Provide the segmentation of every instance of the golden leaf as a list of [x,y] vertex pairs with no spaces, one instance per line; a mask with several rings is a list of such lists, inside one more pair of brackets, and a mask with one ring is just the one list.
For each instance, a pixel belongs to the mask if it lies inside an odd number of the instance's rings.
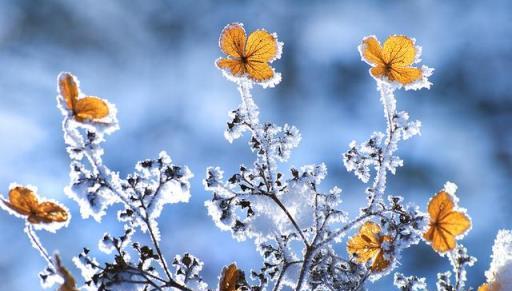
[[347,251],[355,256],[356,261],[360,263],[365,263],[372,260],[371,270],[377,272],[383,271],[385,269],[389,266],[390,262],[385,259],[382,247],[383,242],[387,241],[391,241],[391,237],[386,235],[381,235],[381,229],[379,225],[370,221],[366,221],[360,229],[359,232],[350,239],[347,244]]
[[97,120],[108,116],[109,112],[108,106],[105,101],[97,97],[88,96],[80,99],[77,101],[74,109],[76,121],[93,120]]
[[471,227],[471,222],[468,216],[464,213],[456,210],[453,198],[450,194],[444,191],[439,191],[430,201],[428,207],[429,216],[430,216],[429,228],[423,236],[425,240],[431,243],[433,249],[438,252],[443,253],[455,248],[456,244],[456,237],[467,231]]
[[72,109],[74,106],[74,104],[78,98],[79,94],[79,90],[78,85],[75,78],[72,74],[68,73],[63,73],[59,75],[59,89],[60,93],[64,98],[66,102],[68,109]]
[[224,267],[221,276],[219,283],[219,291],[236,291],[237,287],[237,283],[239,282],[241,276],[241,272],[237,267],[235,263],[233,263],[227,267]]
[[237,58],[241,58],[244,54],[245,45],[246,41],[246,34],[244,29],[242,25],[234,23],[225,27],[222,32],[219,41],[219,45],[221,49],[226,55]]
[[226,58],[221,58],[216,61],[216,65],[221,69],[228,72],[235,77],[239,77],[246,76],[254,82],[264,82],[273,78],[275,74],[272,68],[269,64],[278,56],[279,50],[279,44],[275,36],[263,30],[257,30],[251,33],[247,39],[245,31],[241,24],[234,23],[227,26],[223,29],[219,42],[220,48],[228,57]]
[[496,282],[492,282],[488,283],[485,283],[481,285],[478,289],[478,291],[504,291],[507,289],[504,289],[500,283]]
[[403,85],[409,84],[421,79],[423,77],[423,73],[421,69],[412,66],[415,60],[417,52],[414,41],[406,36],[400,35],[391,36],[385,41],[382,47],[379,42],[374,36],[366,37],[363,41],[361,47],[361,53],[364,60],[372,66],[370,73],[376,78],[386,78],[391,81],[395,81]]
[[279,47],[277,40],[274,35],[271,34],[264,30],[256,30],[249,35],[246,45],[245,50],[245,55],[249,61],[258,62],[268,62],[273,60],[277,56]]
[[17,186],[9,190],[9,200],[7,201],[2,199],[2,202],[8,207],[20,215],[25,216],[30,223],[35,224],[43,223],[48,224],[54,222],[64,222],[68,220],[69,216],[68,212],[61,206],[53,202],[47,201],[40,203],[34,191],[28,188],[20,186]]
[[72,111],[75,119],[80,122],[89,121],[97,121],[109,115],[109,109],[107,103],[99,97],[91,96],[87,96],[79,99],[80,90],[77,79],[75,76],[70,73],[61,73],[59,76],[59,92],[66,102],[68,109]]

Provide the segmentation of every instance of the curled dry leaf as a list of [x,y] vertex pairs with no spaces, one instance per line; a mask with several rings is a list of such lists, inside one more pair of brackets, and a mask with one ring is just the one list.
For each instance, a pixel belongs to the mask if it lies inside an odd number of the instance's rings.
[[55,222],[64,222],[69,219],[69,215],[66,209],[62,206],[54,202],[47,201],[39,202],[36,193],[32,190],[26,187],[21,186],[17,186],[9,190],[9,200],[2,199],[3,204],[21,216],[25,216],[28,222],[35,224],[41,224],[39,223],[49,224]]
[[108,116],[109,114],[109,109],[107,103],[99,97],[91,96],[87,96],[79,99],[80,89],[76,77],[70,73],[60,73],[58,80],[59,84],[59,93],[65,100],[67,108],[72,111],[74,117],[78,122],[89,121],[96,121]]
[[244,273],[240,269],[239,270],[234,262],[228,266],[223,268],[219,282],[219,291],[236,291],[241,290],[240,288],[246,285]]

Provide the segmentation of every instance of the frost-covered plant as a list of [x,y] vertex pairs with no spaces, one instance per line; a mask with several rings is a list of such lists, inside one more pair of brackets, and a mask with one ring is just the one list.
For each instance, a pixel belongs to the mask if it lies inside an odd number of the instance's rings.
[[50,287],[57,283],[60,284],[59,291],[71,291],[76,290],[74,279],[62,264],[58,253],[51,257],[37,235],[36,230],[45,230],[54,233],[59,229],[68,225],[70,220],[70,214],[68,209],[63,205],[56,201],[46,199],[41,200],[37,193],[37,188],[33,186],[24,186],[12,183],[9,188],[8,199],[0,195],[0,207],[13,215],[26,220],[24,230],[30,240],[33,247],[38,250],[41,256],[46,261],[47,266],[39,275],[41,282],[41,286],[45,288]]
[[[57,101],[64,117],[63,124],[64,138],[71,161],[70,170],[71,184],[65,189],[65,193],[80,205],[80,211],[83,218],[91,217],[100,223],[111,204],[119,204],[123,207],[117,214],[117,218],[124,226],[125,231],[121,235],[104,234],[99,243],[99,250],[108,254],[114,253],[114,261],[107,263],[98,263],[87,248],[73,260],[82,273],[86,283],[83,289],[98,290],[159,290],[168,287],[184,290],[205,289],[206,285],[199,275],[203,263],[189,254],[177,255],[171,265],[159,246],[161,238],[157,221],[164,205],[189,201],[190,195],[189,191],[192,174],[187,167],[175,165],[165,152],[161,152],[158,158],[139,161],[135,167],[135,172],[123,178],[109,168],[102,161],[103,150],[100,146],[106,135],[118,129],[115,106],[97,97],[87,96],[81,92],[77,79],[71,73],[61,73],[58,78],[59,90]],[[147,235],[149,243],[131,241],[132,237],[137,229]]]
[[[237,240],[253,239],[265,265],[251,272],[252,277],[259,280],[258,288],[270,288],[280,290],[286,287],[298,290],[360,290],[367,280],[375,280],[395,269],[401,250],[419,242],[427,224],[427,215],[401,197],[385,193],[387,172],[393,172],[404,163],[395,154],[399,142],[419,133],[420,121],[410,121],[407,113],[396,109],[395,91],[401,88],[418,89],[431,86],[428,80],[432,70],[425,66],[420,69],[411,66],[419,61],[420,51],[412,39],[402,36],[392,36],[381,46],[374,36],[365,38],[360,48],[362,58],[372,65],[370,72],[377,82],[377,88],[380,93],[387,123],[387,133],[376,132],[364,143],[351,142],[349,150],[344,154],[344,162],[348,171],[353,171],[365,184],[373,176],[373,184],[367,189],[368,203],[355,218],[350,218],[341,208],[341,189],[336,187],[322,192],[320,184],[328,173],[324,163],[289,169],[289,176],[279,170],[278,163],[287,161],[293,148],[298,147],[301,137],[297,128],[289,125],[280,126],[259,120],[259,110],[251,94],[252,85],[277,86],[278,75],[269,64],[280,56],[282,44],[275,35],[262,30],[255,31],[247,37],[242,25],[234,23],[227,26],[220,35],[219,46],[228,57],[219,59],[216,64],[238,87],[241,97],[241,106],[230,112],[225,137],[231,142],[249,131],[249,146],[257,157],[252,165],[241,165],[239,171],[224,178],[224,172],[218,167],[208,167],[204,187],[213,193],[213,198],[205,203],[210,215],[219,229],[231,231]],[[336,247],[351,230],[360,226],[359,232],[350,239],[347,247],[348,255],[337,253]]]
[[[328,173],[324,163],[281,170],[302,138],[298,129],[288,124],[282,126],[260,121],[259,110],[251,93],[253,86],[275,87],[282,78],[269,64],[280,58],[283,44],[277,40],[277,35],[263,30],[256,30],[247,36],[242,24],[234,23],[224,27],[218,45],[227,56],[215,61],[226,77],[237,85],[242,103],[229,114],[225,137],[230,143],[249,132],[249,146],[256,157],[252,164],[240,166],[238,172],[225,176],[219,167],[210,167],[206,170],[205,189],[213,193],[213,197],[204,203],[217,228],[228,231],[238,240],[253,240],[263,259],[263,265],[249,273],[250,279],[234,262],[222,269],[216,291],[297,290],[365,290],[367,281],[375,281],[395,270],[403,250],[423,240],[436,252],[449,260],[453,270],[437,274],[436,290],[447,291],[474,290],[466,286],[466,268],[477,262],[459,242],[471,228],[471,220],[465,209],[458,206],[457,185],[449,182],[431,198],[424,212],[416,205],[386,191],[388,172],[393,174],[404,163],[396,154],[400,142],[420,133],[420,121],[411,120],[407,112],[397,110],[396,90],[430,88],[429,78],[433,70],[425,66],[415,67],[420,61],[421,49],[411,37],[392,35],[381,45],[375,36],[365,37],[359,47],[362,60],[368,63],[383,105],[387,127],[385,132],[375,132],[364,142],[352,141],[342,158],[347,171],[352,172],[364,183],[372,181],[365,191],[367,202],[353,218],[342,210],[341,188],[335,187],[324,191],[320,185]],[[116,216],[125,229],[121,234],[105,233],[99,240],[98,251],[113,255],[111,262],[99,262],[88,247],[72,260],[80,270],[85,283],[79,287],[73,275],[63,264],[58,254],[50,256],[36,234],[41,229],[53,232],[69,223],[71,215],[66,207],[58,202],[39,198],[35,187],[11,184],[7,199],[0,195],[0,208],[25,220],[25,233],[49,266],[40,274],[42,288],[48,288],[57,283],[59,291],[94,290],[211,290],[200,275],[205,264],[191,254],[175,255],[171,261],[162,251],[158,219],[165,205],[189,201],[191,172],[186,166],[177,166],[164,151],[156,158],[138,162],[133,173],[124,178],[104,164],[102,144],[106,136],[119,129],[114,105],[98,97],[88,96],[81,92],[77,78],[69,73],[61,73],[58,78],[58,106],[64,117],[62,125],[67,151],[71,160],[70,171],[71,182],[64,192],[79,205],[82,218],[92,218],[100,223],[114,203],[121,207]],[[512,286],[512,231],[501,229],[495,241],[490,269],[486,273],[487,282],[479,287],[478,291],[503,291]],[[395,272],[394,285],[402,291],[427,290],[427,279]],[[141,232],[142,241],[135,241],[134,233]],[[347,252],[340,252],[339,244],[346,245]]]

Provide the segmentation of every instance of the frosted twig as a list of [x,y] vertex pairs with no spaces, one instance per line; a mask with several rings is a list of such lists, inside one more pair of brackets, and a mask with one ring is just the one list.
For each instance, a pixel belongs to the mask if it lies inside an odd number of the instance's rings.
[[[263,141],[264,153],[266,165],[266,173],[268,176],[269,190],[270,192],[266,195],[282,209],[301,237],[307,247],[309,244],[303,232],[293,217],[286,208],[286,207],[279,199],[276,195],[274,188],[273,168],[272,162],[269,156],[270,151],[269,142],[265,137],[260,134],[261,128],[257,114],[255,112],[258,108],[254,101],[250,92],[251,86],[249,82],[242,81],[239,86],[239,91],[241,95],[243,105],[247,112],[249,120],[249,124],[247,124],[252,133],[258,140]],[[264,174],[262,178],[266,178]]]
[[[162,183],[160,174],[159,181],[159,185],[148,205],[144,205],[143,199],[141,199],[142,208],[144,213],[130,201],[128,200],[129,195],[123,192],[117,187],[111,184],[109,177],[112,172],[95,154],[94,151],[97,151],[97,145],[91,142],[85,143],[82,136],[66,132],[70,121],[66,118],[63,124],[64,131],[68,138],[71,138],[76,145],[80,145],[80,149],[83,153],[91,166],[98,174],[102,181],[103,185],[109,189],[122,203],[126,208],[131,210],[145,224],[150,236],[151,241],[157,253],[159,262],[166,275],[167,279],[164,286],[178,288],[176,289],[190,291],[191,289],[177,282],[172,276],[167,263],[161,249],[152,224],[149,215],[148,209],[151,205],[158,194]],[[160,290],[161,288],[148,279],[147,283]],[[146,277],[150,273],[139,272],[141,276]],[[130,283],[137,283],[134,281],[132,282],[124,281]]]
[[378,89],[380,93],[380,99],[383,105],[385,118],[387,123],[387,135],[385,141],[384,150],[379,161],[379,164],[377,168],[377,172],[375,176],[373,185],[369,192],[372,194],[370,201],[369,209],[376,203],[382,201],[386,185],[387,175],[386,163],[396,149],[397,148],[396,144],[398,141],[396,135],[396,125],[394,121],[394,117],[396,114],[396,99],[394,95],[394,88],[392,85],[378,81]]
[[49,266],[53,267],[56,270],[55,266],[52,259],[51,259],[43,245],[41,243],[38,237],[35,233],[31,224],[27,222],[25,225],[25,231],[31,241],[33,246],[37,249],[43,258],[45,259]]

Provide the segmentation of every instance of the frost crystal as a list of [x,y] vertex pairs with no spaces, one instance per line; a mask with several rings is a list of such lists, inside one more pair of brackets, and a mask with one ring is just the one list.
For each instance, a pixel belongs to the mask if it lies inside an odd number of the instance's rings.
[[189,254],[185,254],[182,256],[178,255],[174,258],[173,265],[175,269],[175,276],[178,282],[182,284],[187,285],[194,290],[200,291],[204,290],[204,291],[208,290],[208,286],[199,275],[202,269],[204,264],[195,257]]
[[512,286],[512,231],[508,230],[499,230],[492,249],[492,253],[491,257],[492,259],[489,270],[485,274],[491,290],[502,290],[506,286]]
[[394,282],[395,286],[399,288],[402,291],[425,291],[427,290],[426,279],[424,278],[419,278],[415,276],[408,276],[408,277],[401,273],[395,273],[394,278]]
[[370,167],[374,166],[378,167],[381,160],[384,134],[380,132],[376,132],[367,141],[362,144],[357,144],[354,140],[349,144],[350,150],[344,154],[344,163],[346,168],[349,172],[353,171],[358,178],[365,183],[367,183],[371,176]]

